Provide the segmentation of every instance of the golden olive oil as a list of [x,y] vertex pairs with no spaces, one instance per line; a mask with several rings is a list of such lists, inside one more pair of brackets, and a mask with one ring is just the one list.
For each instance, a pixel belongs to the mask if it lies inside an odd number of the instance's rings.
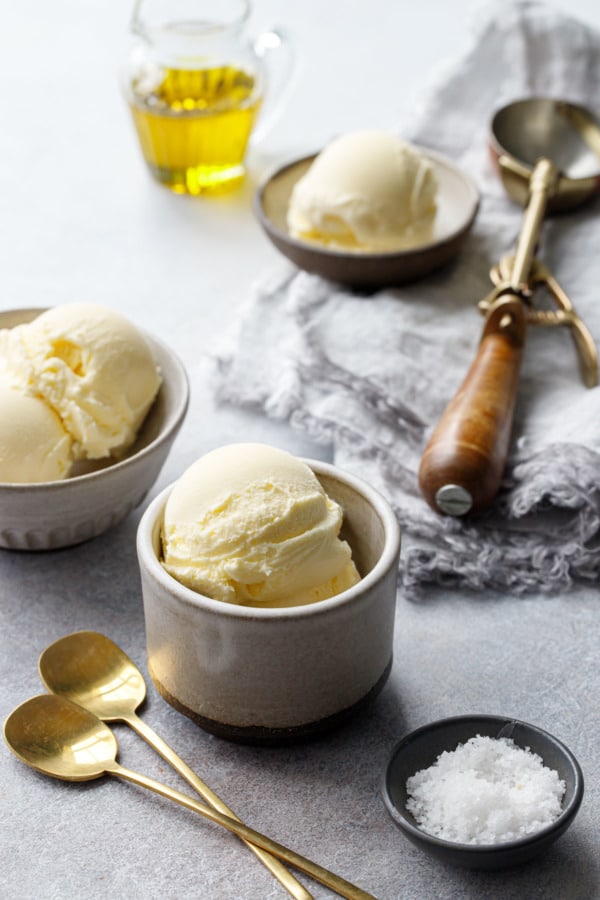
[[196,194],[230,185],[244,176],[243,160],[247,143],[261,103],[254,76],[234,66],[226,65],[202,69],[161,68],[157,78],[141,77],[131,84],[130,106],[144,156],[153,176],[176,192]]

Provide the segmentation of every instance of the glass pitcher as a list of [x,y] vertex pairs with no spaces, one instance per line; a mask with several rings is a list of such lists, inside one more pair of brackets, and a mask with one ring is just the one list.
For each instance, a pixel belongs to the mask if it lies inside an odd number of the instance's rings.
[[291,72],[292,58],[290,43],[281,32],[272,30],[251,41],[244,35],[251,8],[247,0],[137,0],[131,22],[132,44],[123,76],[123,88],[130,108],[144,158],[153,176],[176,193],[199,194],[232,186],[244,177],[244,158],[247,146],[266,93],[267,71],[266,59],[276,54],[283,59],[279,72],[277,89],[280,93]]

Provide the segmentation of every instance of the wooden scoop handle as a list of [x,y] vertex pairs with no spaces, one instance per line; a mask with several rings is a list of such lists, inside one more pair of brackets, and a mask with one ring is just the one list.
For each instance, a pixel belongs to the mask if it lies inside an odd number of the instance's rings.
[[485,509],[493,500],[498,490],[507,458],[526,330],[526,316],[522,301],[514,294],[500,296],[488,314],[478,352],[459,390],[444,412],[425,449],[419,471],[419,485],[426,500],[435,511],[456,516]]

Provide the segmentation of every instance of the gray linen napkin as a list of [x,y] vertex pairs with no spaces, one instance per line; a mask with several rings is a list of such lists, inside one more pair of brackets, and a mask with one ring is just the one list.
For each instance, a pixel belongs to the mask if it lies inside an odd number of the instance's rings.
[[[243,308],[235,330],[215,354],[215,392],[219,401],[262,410],[266,415],[287,420],[313,438],[330,444],[335,463],[366,478],[391,501],[403,530],[400,579],[407,593],[417,595],[420,584],[433,583],[465,588],[556,591],[576,580],[597,580],[600,573],[600,388],[586,389],[581,382],[574,346],[566,329],[529,328],[509,462],[498,501],[481,517],[463,520],[438,516],[427,507],[418,490],[417,471],[426,439],[469,368],[483,327],[475,305],[490,290],[488,267],[514,248],[523,213],[507,199],[487,157],[486,140],[492,111],[512,99],[538,94],[579,101],[600,113],[600,34],[542,4],[498,2],[487,6],[475,20],[471,42],[463,56],[439,72],[410,121],[398,130],[401,136],[447,155],[474,177],[482,193],[482,205],[473,233],[456,263],[419,283],[369,296],[354,293],[284,264],[258,284]],[[539,256],[552,268],[594,336],[600,342],[600,212],[597,202],[546,222]]]

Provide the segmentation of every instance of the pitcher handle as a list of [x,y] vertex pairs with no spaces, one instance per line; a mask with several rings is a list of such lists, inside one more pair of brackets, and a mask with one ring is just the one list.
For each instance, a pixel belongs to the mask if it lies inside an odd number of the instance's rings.
[[291,89],[296,60],[291,39],[284,29],[274,27],[258,35],[251,43],[254,54],[263,63],[266,83],[263,107],[250,139],[251,144],[260,141],[272,127],[280,114]]

